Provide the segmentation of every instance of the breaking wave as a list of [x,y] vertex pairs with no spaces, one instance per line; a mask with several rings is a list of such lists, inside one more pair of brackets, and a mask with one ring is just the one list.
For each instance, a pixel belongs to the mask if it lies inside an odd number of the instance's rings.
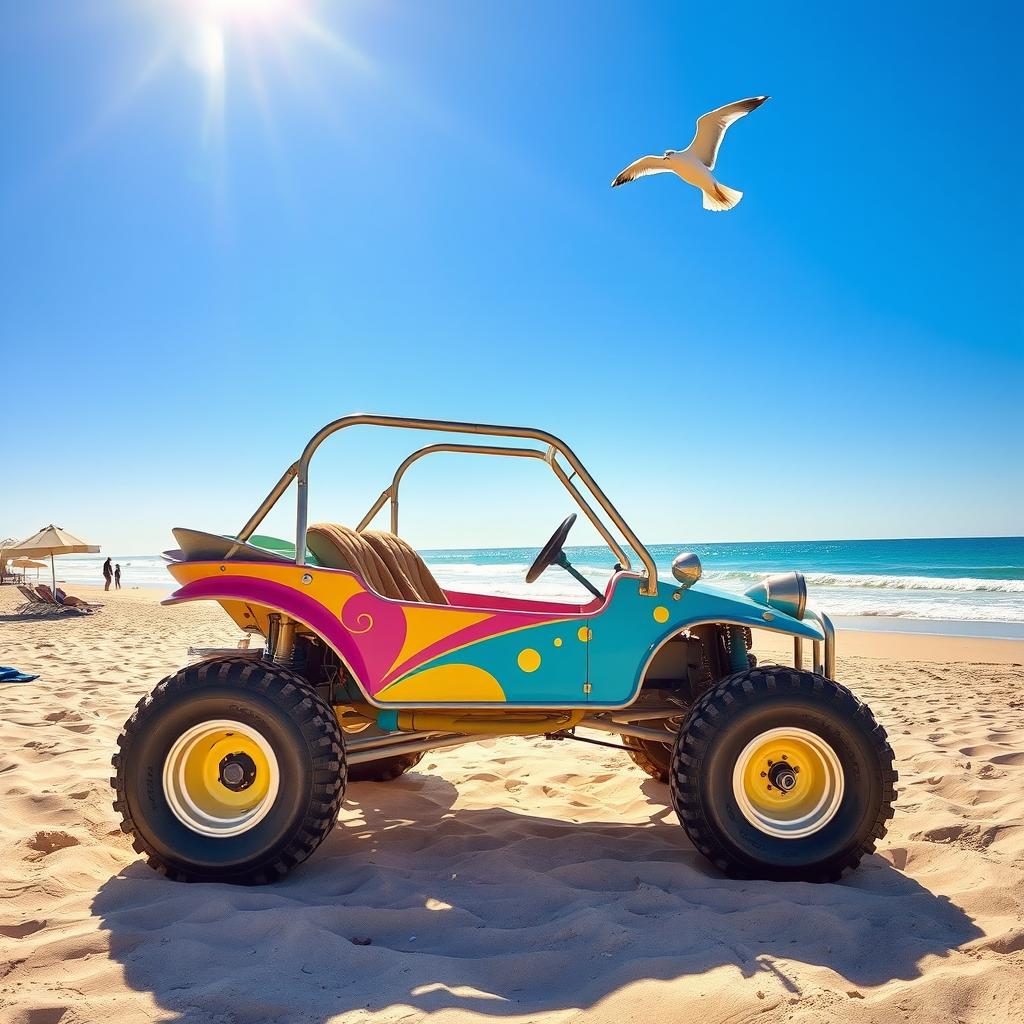
[[[808,585],[900,590],[921,590],[937,592],[979,592],[1024,594],[1024,580],[964,578],[827,573],[804,573]],[[703,578],[709,581],[725,582],[730,580],[757,582],[768,574],[736,571],[711,571],[704,572]]]

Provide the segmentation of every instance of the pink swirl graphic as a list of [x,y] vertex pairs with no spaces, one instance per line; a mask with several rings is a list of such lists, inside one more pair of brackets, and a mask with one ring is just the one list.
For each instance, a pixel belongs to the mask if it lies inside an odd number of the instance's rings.
[[401,605],[381,598],[369,592],[362,592],[352,596],[341,607],[338,619],[350,635],[359,637],[358,644],[370,676],[365,683],[371,693],[376,691],[384,674],[396,658],[404,643],[406,632],[405,617]]
[[345,608],[343,607],[340,619],[343,625],[351,633],[357,635],[367,633],[373,628],[374,622],[373,616],[366,612],[358,613],[355,617],[355,621],[357,626],[345,621]]

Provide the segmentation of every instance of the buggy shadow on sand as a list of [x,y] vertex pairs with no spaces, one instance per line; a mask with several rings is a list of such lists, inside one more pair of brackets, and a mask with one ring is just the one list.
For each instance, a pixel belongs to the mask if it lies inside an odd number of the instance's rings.
[[[586,741],[579,728],[615,735],[645,772],[669,784],[670,800],[694,846],[721,870],[736,877],[822,881],[836,878],[874,848],[892,814],[896,774],[885,732],[862,702],[835,680],[834,632],[826,615],[806,608],[806,586],[799,572],[777,574],[739,596],[704,584],[698,558],[683,552],[673,563],[674,584],[658,580],[654,559],[568,446],[550,433],[530,428],[353,414],[318,431],[235,538],[176,528],[179,549],[166,554],[179,588],[165,603],[216,600],[240,627],[265,639],[263,650],[217,653],[166,678],[140,702],[120,736],[113,783],[123,827],[155,868],[171,877],[189,881],[272,882],[308,857],[333,829],[349,779],[393,779],[414,766],[426,751],[495,736],[541,736]],[[608,545],[616,564],[603,593],[572,566],[563,549],[577,513],[560,523],[525,575],[530,584],[554,564],[570,572],[590,594],[584,603],[527,600],[443,589],[398,530],[399,490],[404,471],[418,459],[438,451],[529,458],[545,462]],[[517,448],[457,441],[429,446],[410,454],[356,528],[306,522],[310,460],[326,437],[356,424],[514,439],[534,446]],[[256,529],[294,481],[298,492],[295,543],[257,535]],[[750,652],[752,627],[792,636],[794,666],[758,666]],[[366,529],[386,503],[390,509],[390,531]],[[812,669],[804,669],[804,643],[811,644]]]
[[[777,1012],[844,1015],[845,991],[892,982],[908,999],[927,972],[969,963],[970,950],[951,961],[950,951],[983,935],[962,909],[874,855],[836,887],[726,880],[679,832],[660,783],[644,779],[629,824],[614,818],[568,822],[552,814],[550,801],[529,808],[454,806],[460,792],[447,779],[414,771],[393,783],[353,786],[345,802],[346,825],[333,833],[305,867],[269,890],[216,886],[167,886],[138,861],[106,881],[93,899],[92,913],[109,940],[109,955],[133,990],[148,993],[173,1021],[300,1019],[311,1024],[341,1017],[421,1020],[436,1012],[456,1009],[491,1019],[539,1020],[561,1010],[571,1019],[598,1007],[604,1020],[624,1019],[651,1000],[669,1008],[661,1020],[686,1019],[678,1007],[698,1001],[715,1021],[745,1006],[752,1017],[784,998]],[[602,789],[618,807],[621,785],[612,779],[586,800],[587,814],[600,813]],[[530,778],[569,787],[536,765]],[[684,988],[662,991],[662,983],[679,981]],[[563,808],[570,793],[554,796]]]

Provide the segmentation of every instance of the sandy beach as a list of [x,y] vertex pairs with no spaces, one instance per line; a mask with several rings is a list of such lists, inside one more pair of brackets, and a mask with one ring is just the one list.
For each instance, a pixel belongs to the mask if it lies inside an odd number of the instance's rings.
[[0,590],[0,661],[41,675],[35,683],[0,685],[0,1020],[14,1024],[176,1021],[256,1022],[399,1021],[852,1021],[1004,1022],[1024,1019],[1024,643],[865,633],[840,634],[837,676],[868,701],[890,734],[900,776],[896,816],[878,851],[839,884],[737,882],[723,877],[692,849],[668,804],[666,788],[646,777],[620,752],[568,742],[500,740],[427,755],[417,771],[393,783],[352,785],[339,826],[310,861],[279,885],[261,889],[168,883],[143,864],[117,826],[107,780],[117,732],[134,704],[160,677],[184,664],[186,647],[234,644],[239,634],[216,605],[160,608],[155,592],[75,590],[106,605],[91,617],[19,621],[13,587]]

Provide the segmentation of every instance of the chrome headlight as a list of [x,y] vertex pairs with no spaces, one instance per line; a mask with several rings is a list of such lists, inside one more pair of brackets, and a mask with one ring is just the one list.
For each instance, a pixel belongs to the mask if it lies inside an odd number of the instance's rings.
[[745,595],[760,604],[766,605],[799,620],[803,618],[806,610],[807,595],[806,582],[803,574],[796,571],[772,575],[745,591]]
[[688,552],[678,554],[672,564],[672,572],[674,577],[680,585],[681,589],[687,589],[700,579],[702,572],[701,562],[696,554]]

